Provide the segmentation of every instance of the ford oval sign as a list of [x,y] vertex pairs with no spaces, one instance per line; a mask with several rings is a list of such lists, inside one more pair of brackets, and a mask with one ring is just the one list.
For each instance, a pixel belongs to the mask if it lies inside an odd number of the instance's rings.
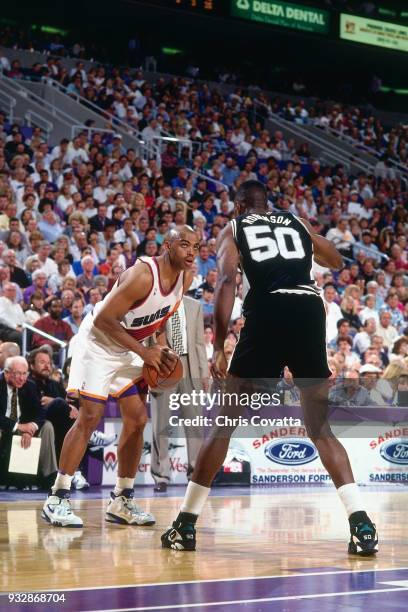
[[387,461],[395,464],[404,465],[408,465],[408,439],[401,439],[397,440],[391,440],[381,446],[380,453],[383,459]]
[[272,441],[266,446],[264,451],[267,458],[276,463],[286,465],[300,465],[308,463],[316,459],[318,455],[316,448],[311,442],[303,439],[295,439],[278,440]]

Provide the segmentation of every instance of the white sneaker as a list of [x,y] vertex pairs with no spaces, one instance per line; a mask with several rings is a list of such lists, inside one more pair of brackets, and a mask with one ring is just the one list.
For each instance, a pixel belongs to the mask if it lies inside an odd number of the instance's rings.
[[121,495],[115,496],[113,492],[111,494],[111,498],[107,507],[106,515],[105,519],[107,522],[130,525],[149,526],[155,524],[155,517],[151,514],[144,512],[136,503],[133,498],[133,489],[124,489]]
[[73,476],[71,484],[74,489],[78,490],[85,489],[90,487],[89,483],[87,482],[85,478],[80,471],[76,471]]
[[50,494],[44,504],[42,511],[42,518],[51,524],[58,527],[79,528],[83,528],[83,523],[82,519],[74,514],[71,509],[69,495],[69,491],[60,490],[60,491],[55,492],[61,495],[54,494],[56,495]]
[[90,439],[88,443],[90,450],[96,450],[100,448],[109,446],[116,441],[117,435],[115,434],[109,434],[96,430],[92,434]]

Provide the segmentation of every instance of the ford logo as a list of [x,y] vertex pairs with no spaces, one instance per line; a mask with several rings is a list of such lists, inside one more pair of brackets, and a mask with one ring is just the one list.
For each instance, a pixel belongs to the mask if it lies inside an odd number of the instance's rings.
[[392,440],[386,443],[381,446],[380,453],[383,459],[389,462],[396,464],[400,464],[408,465],[408,440],[403,440]]
[[316,448],[311,442],[301,439],[285,439],[284,441],[278,440],[269,442],[269,444],[265,447],[264,452],[267,458],[275,463],[287,465],[300,465],[308,463],[316,459],[318,455]]

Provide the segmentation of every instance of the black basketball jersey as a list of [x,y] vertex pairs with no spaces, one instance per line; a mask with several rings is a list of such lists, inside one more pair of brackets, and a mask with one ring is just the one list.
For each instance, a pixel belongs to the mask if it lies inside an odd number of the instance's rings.
[[310,234],[304,223],[291,213],[287,212],[266,212],[262,214],[256,213],[247,213],[236,218],[231,221],[233,234],[241,256],[241,263],[248,285],[249,292],[256,295],[276,292],[283,293],[304,294],[309,293],[320,294],[311,274],[313,254],[313,246]]

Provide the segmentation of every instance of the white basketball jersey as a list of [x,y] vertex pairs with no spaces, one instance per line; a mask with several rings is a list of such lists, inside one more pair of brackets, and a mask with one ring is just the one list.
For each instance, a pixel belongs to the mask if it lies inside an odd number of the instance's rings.
[[[183,285],[184,275],[181,271],[175,282],[168,292],[165,292],[161,284],[159,266],[155,257],[140,257],[137,261],[135,265],[148,265],[152,274],[152,285],[149,293],[145,298],[135,303],[122,320],[121,324],[132,337],[139,341],[142,341],[155,333],[177,309],[183,297]],[[100,303],[95,306],[94,314],[98,313]],[[117,280],[113,288],[117,286]]]

